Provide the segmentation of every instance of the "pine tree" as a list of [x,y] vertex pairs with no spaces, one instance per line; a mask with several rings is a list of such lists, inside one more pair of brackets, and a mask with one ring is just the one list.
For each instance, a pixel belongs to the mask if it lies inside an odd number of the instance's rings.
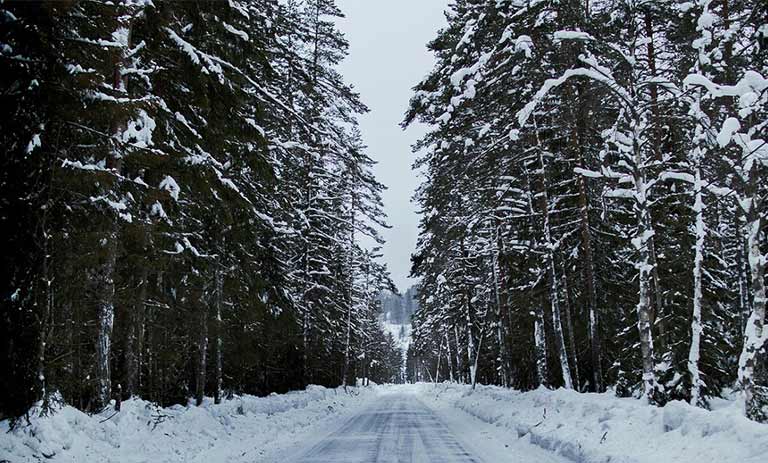
[[[602,391],[611,384],[620,395],[636,395],[656,404],[680,398],[701,406],[735,380],[737,369],[749,397],[760,397],[761,360],[753,347],[763,344],[761,303],[763,280],[760,254],[764,245],[760,179],[762,163],[748,161],[761,150],[752,117],[762,110],[762,76],[739,66],[762,64],[758,20],[737,20],[734,8],[752,11],[748,5],[662,2],[523,2],[503,1],[457,2],[448,14],[448,25],[429,46],[436,53],[436,69],[417,86],[405,124],[419,119],[433,128],[416,147],[424,153],[417,163],[427,174],[417,196],[424,213],[413,272],[423,279],[422,310],[415,319],[413,348],[409,356],[414,376],[437,367],[444,345],[451,360],[443,369],[468,370],[470,362],[455,355],[475,346],[471,328],[461,325],[464,306],[451,295],[462,290],[454,271],[466,280],[475,273],[460,257],[470,257],[485,278],[472,279],[470,300],[491,302],[495,335],[486,346],[492,359],[479,374],[499,383],[528,389],[541,384]],[[742,324],[750,327],[742,360],[740,369],[732,359],[742,342]],[[750,399],[750,416],[760,419],[760,399]],[[743,44],[721,31],[742,29]],[[733,47],[750,51],[735,58]]]

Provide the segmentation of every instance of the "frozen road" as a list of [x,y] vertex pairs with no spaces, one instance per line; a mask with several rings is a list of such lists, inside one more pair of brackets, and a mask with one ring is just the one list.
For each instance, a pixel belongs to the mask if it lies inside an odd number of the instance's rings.
[[415,395],[405,394],[391,394],[382,396],[371,406],[354,416],[339,429],[307,450],[299,459],[299,463],[479,463],[483,461],[466,450],[456,437],[434,412],[423,404]]

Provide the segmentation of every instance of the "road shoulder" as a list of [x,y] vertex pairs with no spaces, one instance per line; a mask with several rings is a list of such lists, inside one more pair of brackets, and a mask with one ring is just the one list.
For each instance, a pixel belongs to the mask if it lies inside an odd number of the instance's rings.
[[488,463],[571,463],[566,459],[527,442],[527,437],[519,438],[508,429],[499,427],[482,421],[475,417],[455,407],[447,401],[440,398],[439,390],[430,385],[423,385],[419,395],[419,400],[432,410],[467,450]]

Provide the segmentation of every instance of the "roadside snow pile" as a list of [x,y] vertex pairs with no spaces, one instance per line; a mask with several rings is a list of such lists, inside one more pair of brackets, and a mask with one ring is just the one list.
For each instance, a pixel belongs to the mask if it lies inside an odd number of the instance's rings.
[[473,394],[468,386],[443,384],[434,389],[425,389],[436,393],[435,402],[455,407],[486,422],[507,430],[513,435],[579,463],[765,463],[768,459],[768,426],[747,420],[740,414],[744,403],[721,401],[714,402],[714,412],[693,407],[683,402],[673,402],[662,408],[648,406],[635,399],[616,398],[612,393],[596,394],[584,394],[566,390],[551,391],[543,388],[525,393],[494,387],[479,386]]
[[147,401],[131,400],[123,403],[122,412],[115,414],[110,410],[91,416],[67,406],[47,418],[31,413],[30,424],[24,423],[9,432],[9,421],[0,421],[0,460],[14,463],[47,461],[56,462],[118,462],[122,463],[145,462],[259,462],[265,455],[291,445],[295,437],[313,426],[323,425],[328,418],[356,411],[375,395],[370,389],[357,389],[348,394],[342,390],[311,386],[308,390],[263,398],[244,396],[215,405],[208,399],[201,407],[189,406],[157,407]]

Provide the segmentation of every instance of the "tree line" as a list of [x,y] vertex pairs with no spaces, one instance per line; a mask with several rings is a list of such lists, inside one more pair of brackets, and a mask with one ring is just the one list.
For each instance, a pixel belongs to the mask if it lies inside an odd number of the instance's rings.
[[424,216],[412,273],[422,279],[411,354],[433,377],[530,389],[543,385],[642,397],[653,405],[681,399],[701,407],[734,387],[744,396],[747,417],[768,420],[768,371],[765,324],[768,195],[768,3],[743,0],[456,0],[447,14],[448,24],[428,46],[435,53],[436,67],[416,88],[404,125],[420,120],[432,128],[416,147],[422,153],[415,165],[426,175],[416,197]]
[[368,110],[336,69],[349,45],[334,23],[342,14],[332,0],[245,0],[180,2],[159,0],[55,0],[0,2],[0,145],[5,151],[0,162],[0,227],[4,232],[0,335],[0,416],[19,416],[40,399],[44,409],[58,400],[92,412],[134,395],[164,405],[212,396],[217,402],[234,393],[266,394],[301,388],[310,383],[337,386],[364,375],[381,382],[399,376],[401,360],[395,341],[378,327],[378,293],[393,286],[377,251],[360,246],[363,236],[380,243],[379,229],[385,227],[380,184],[371,172],[374,164],[360,138],[356,118]]

